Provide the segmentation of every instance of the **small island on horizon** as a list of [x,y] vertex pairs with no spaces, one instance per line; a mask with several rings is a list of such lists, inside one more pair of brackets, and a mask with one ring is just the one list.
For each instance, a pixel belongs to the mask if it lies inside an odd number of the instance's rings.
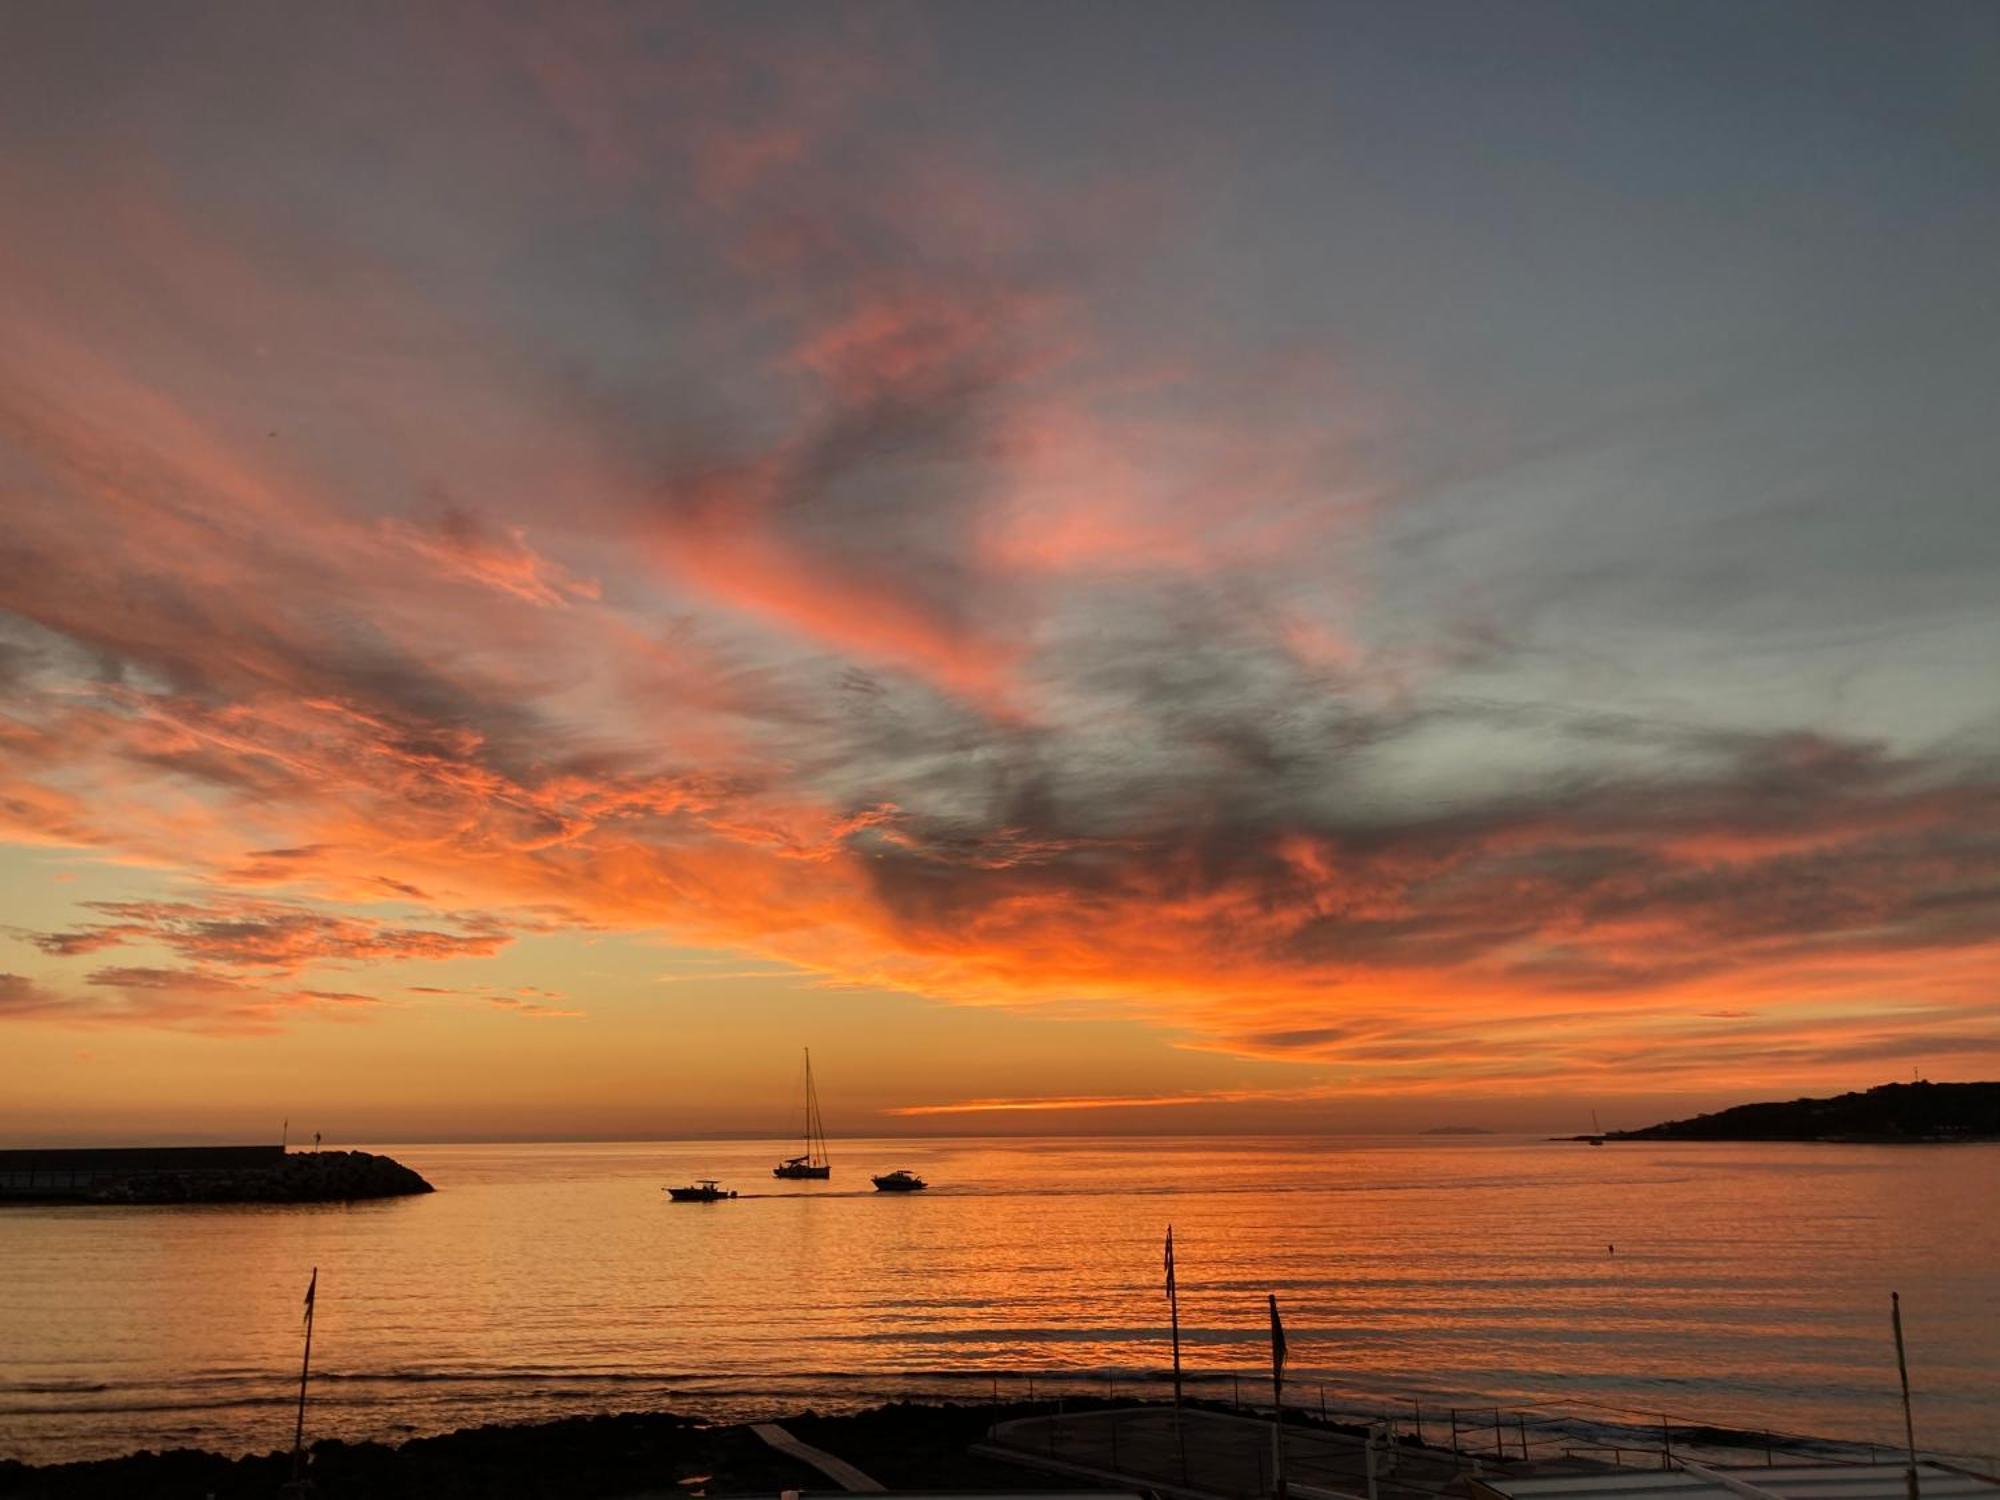
[[1603,1132],[1600,1137],[1576,1136],[1559,1139],[1618,1141],[1798,1141],[1864,1143],[1944,1143],[2000,1140],[2000,1082],[1938,1083],[1918,1081],[1888,1084],[1832,1097],[1753,1103],[1633,1130]]

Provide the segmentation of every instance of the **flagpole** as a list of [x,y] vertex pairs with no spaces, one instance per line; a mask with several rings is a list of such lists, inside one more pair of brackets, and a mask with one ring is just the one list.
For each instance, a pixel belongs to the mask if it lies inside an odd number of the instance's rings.
[[1914,1440],[1912,1412],[1900,1308],[1899,1293],[1892,1291],[1892,1318],[1905,1422],[1907,1459],[1906,1479],[1908,1500],[1920,1500],[1916,1450]]
[[292,1459],[292,1477],[295,1482],[300,1476],[302,1453],[302,1439],[316,1297],[317,1266],[314,1266],[305,1300],[305,1338]]
[[1182,1381],[1181,1356],[1178,1327],[1177,1286],[1172,1227],[1170,1223],[1167,1230],[1165,1256],[1167,1292],[1169,1298],[1172,1341],[1174,1408],[1178,1414],[1182,1400]]
[[1276,1300],[1274,1293],[1268,1295],[1272,1345],[1274,1413],[1273,1422],[1273,1450],[1274,1494],[1278,1500],[1285,1500],[1286,1490],[1282,1425],[1283,1412],[1282,1395],[1282,1377],[1286,1351],[1286,1342]]

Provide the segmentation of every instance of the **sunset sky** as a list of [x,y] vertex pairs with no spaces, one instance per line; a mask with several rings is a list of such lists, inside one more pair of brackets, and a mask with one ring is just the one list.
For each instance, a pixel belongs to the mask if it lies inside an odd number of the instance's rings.
[[0,45],[0,1139],[275,1137],[281,1117],[339,1140],[780,1130],[810,1042],[832,1131],[1566,1128],[1905,1078],[2000,1074],[2000,6],[1591,2],[1578,5],[61,5],[13,6]]

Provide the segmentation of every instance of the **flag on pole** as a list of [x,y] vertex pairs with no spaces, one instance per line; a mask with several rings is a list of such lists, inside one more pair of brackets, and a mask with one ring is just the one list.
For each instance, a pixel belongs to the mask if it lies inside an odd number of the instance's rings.
[[1166,1292],[1171,1300],[1176,1294],[1175,1260],[1172,1228],[1169,1224],[1166,1234],[1164,1257]]
[[1269,1295],[1270,1332],[1274,1380],[1281,1379],[1286,1358],[1287,1342],[1274,1293]]
[[315,1303],[317,1271],[314,1267],[304,1299],[304,1315],[307,1320],[311,1318]]

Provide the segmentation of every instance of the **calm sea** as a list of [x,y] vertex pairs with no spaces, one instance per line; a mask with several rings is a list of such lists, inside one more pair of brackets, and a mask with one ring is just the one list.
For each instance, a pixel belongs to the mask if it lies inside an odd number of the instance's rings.
[[[1887,1294],[1903,1293],[1920,1444],[1960,1455],[2000,1451],[2000,1147],[1576,1146],[1515,1138],[836,1142],[830,1183],[774,1183],[772,1143],[383,1146],[438,1185],[432,1197],[347,1207],[0,1209],[0,1454],[39,1462],[185,1445],[235,1452],[289,1445],[305,1278],[320,1268],[310,1433],[388,1439],[489,1421],[661,1406],[728,1417],[865,1404],[901,1390],[979,1398],[1112,1370],[1126,1393],[1167,1364],[1160,1240],[1172,1220],[1178,1245],[1185,1361],[1215,1395],[1266,1367],[1266,1292],[1276,1291],[1286,1318],[1296,1399],[1426,1403],[1546,1404],[1891,1443],[1901,1432]],[[717,1205],[673,1205],[660,1188],[698,1175],[718,1177],[745,1195]],[[915,1168],[935,1186],[908,1198],[875,1194],[868,1173]]]

